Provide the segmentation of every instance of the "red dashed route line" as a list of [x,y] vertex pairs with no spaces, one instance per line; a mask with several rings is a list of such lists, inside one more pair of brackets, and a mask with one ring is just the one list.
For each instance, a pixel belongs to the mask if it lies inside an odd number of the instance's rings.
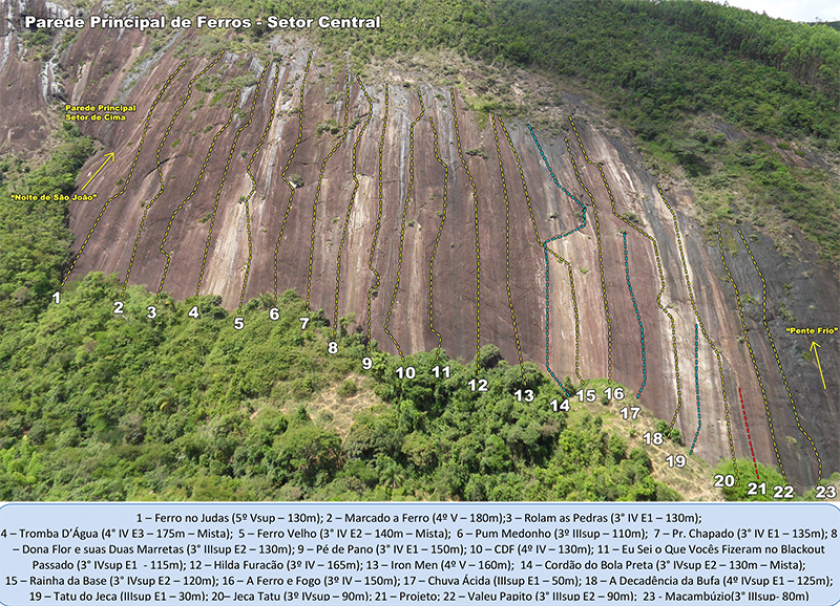
[[760,479],[755,455],[753,445],[750,434],[744,402],[741,392],[741,388],[738,388],[738,391],[742,408],[746,430],[749,443],[757,480],[760,481]]

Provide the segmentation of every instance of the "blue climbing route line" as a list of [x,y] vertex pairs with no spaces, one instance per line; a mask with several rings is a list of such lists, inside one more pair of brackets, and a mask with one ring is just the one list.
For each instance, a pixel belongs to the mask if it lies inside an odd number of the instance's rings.
[[549,341],[549,322],[550,318],[549,309],[550,305],[549,300],[549,264],[547,244],[552,241],[560,239],[580,230],[586,226],[586,207],[582,203],[563,187],[561,186],[553,172],[537,138],[531,126],[527,125],[541,156],[550,175],[556,186],[581,207],[583,212],[583,220],[581,225],[562,235],[551,238],[541,243],[544,250],[546,273],[546,369],[569,398],[572,394],[563,385],[559,379],[550,368],[549,357],[550,346]]
[[697,429],[693,440],[689,455],[693,454],[693,450],[696,444],[701,428],[700,394],[699,388],[698,367],[698,325],[695,323],[695,342],[694,363],[695,385],[698,422]]
[[623,233],[624,254],[626,278],[627,284],[639,326],[640,330],[641,346],[641,357],[643,377],[643,382],[636,396],[639,399],[646,384],[647,378],[646,369],[645,346],[644,331],[640,313],[634,295],[630,279],[627,243],[627,234]]

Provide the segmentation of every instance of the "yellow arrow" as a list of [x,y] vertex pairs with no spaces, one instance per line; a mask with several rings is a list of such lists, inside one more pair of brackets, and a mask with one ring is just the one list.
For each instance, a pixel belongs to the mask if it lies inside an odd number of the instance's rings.
[[92,175],[81,189],[82,192],[94,177],[99,173],[108,161],[115,161],[115,155],[113,151],[109,153],[104,155],[106,159],[96,172]]
[[821,347],[813,341],[810,350],[814,352],[818,366],[824,388],[827,390],[824,378],[823,373],[819,359],[817,348]]

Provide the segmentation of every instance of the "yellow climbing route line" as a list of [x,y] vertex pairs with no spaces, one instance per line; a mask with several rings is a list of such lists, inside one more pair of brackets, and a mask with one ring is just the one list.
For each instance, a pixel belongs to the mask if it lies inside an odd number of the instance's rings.
[[[196,192],[200,184],[211,156],[214,150],[216,142],[219,136],[227,130],[231,123],[236,110],[236,104],[234,103],[231,108],[231,112],[227,121],[221,129],[215,134],[206,154],[204,162],[196,180],[193,188],[186,198],[184,199],[171,215],[159,249],[161,254],[165,256],[166,260],[160,283],[156,293],[155,302],[156,303],[162,291],[168,272],[169,267],[171,263],[171,255],[164,249],[173,222],[178,213],[183,209]],[[237,90],[234,97],[238,97],[240,91]]]
[[448,192],[448,167],[441,158],[439,154],[438,132],[430,114],[428,118],[433,133],[434,141],[434,152],[436,160],[443,168],[444,172],[443,187],[443,202],[440,226],[437,233],[430,258],[429,277],[429,316],[430,328],[433,334],[437,335],[438,343],[436,349],[436,359],[438,358],[442,347],[442,337],[434,327],[434,308],[433,295],[434,263],[436,255],[446,218],[446,208]]
[[[668,433],[672,431],[682,404],[681,387],[676,339],[675,321],[673,317],[660,302],[666,286],[662,264],[656,240],[637,226],[626,220],[615,212],[614,199],[605,178],[600,166],[590,161],[578,133],[572,123],[580,147],[586,161],[596,167],[601,173],[612,203],[613,212],[639,233],[650,240],[653,246],[661,286],[656,298],[657,305],[668,317],[671,333],[672,348],[674,359],[678,404],[669,428]],[[566,145],[578,182],[590,198],[594,206],[594,197],[584,184],[571,151],[570,145],[566,139]]]
[[302,138],[305,86],[313,54],[310,50],[303,75],[300,91],[300,100],[298,110],[298,136],[289,158],[281,174],[281,179],[286,183],[290,190],[290,196],[275,247],[274,254],[274,287],[273,292],[275,305],[277,301],[278,273],[278,256],[279,248],[285,229],[296,191],[296,187],[286,178],[286,174],[291,165]]
[[474,213],[474,219],[476,246],[477,272],[477,294],[476,298],[477,314],[477,336],[476,340],[477,348],[477,354],[480,350],[480,256],[479,233],[478,200],[477,186],[470,172],[466,161],[463,155],[460,137],[454,88],[450,89],[452,109],[454,121],[454,128],[456,136],[458,153],[463,167],[469,179],[473,191]]
[[[215,220],[221,194],[233,157],[240,134],[252,124],[253,115],[264,78],[271,66],[270,60],[266,65],[261,74],[257,83],[249,113],[249,117],[245,124],[239,127],[235,133],[220,183],[215,196],[214,205],[210,221],[209,231],[206,243],[195,294],[198,298],[202,283],[210,247]],[[237,103],[236,97],[234,100],[234,107]]]
[[389,330],[390,318],[392,314],[401,280],[401,271],[405,229],[405,219],[408,205],[411,195],[414,179],[414,131],[415,127],[420,121],[425,113],[425,108],[420,90],[417,93],[420,103],[421,111],[410,127],[409,146],[410,150],[409,155],[409,181],[401,217],[400,237],[399,246],[397,272],[397,276],[393,293],[390,302],[384,325],[384,330],[395,346],[399,354],[401,359],[405,359],[399,344]]
[[[657,301],[659,308],[669,317],[672,333],[672,344],[675,362],[678,398],[681,404],[681,393],[677,351],[676,346],[676,337],[674,320],[660,302],[661,295],[664,291],[665,285],[663,273],[656,240],[638,226],[617,212],[615,200],[605,174],[601,165],[590,160],[580,137],[571,118],[570,119],[578,142],[585,161],[596,168],[600,174],[611,203],[611,208],[614,215],[641,235],[650,240],[653,246],[661,280],[661,287]],[[573,157],[569,154],[579,182],[591,199],[593,197],[583,184]],[[673,421],[671,428],[673,430]]]
[[493,129],[498,159],[505,203],[505,272],[505,282],[512,322],[521,373],[524,382],[527,386],[527,381],[524,371],[524,365],[514,309],[509,277],[510,232],[509,209],[509,205],[508,194],[499,141],[498,132],[495,115],[491,115],[493,123]]
[[165,133],[156,151],[157,172],[160,186],[158,192],[150,202],[144,206],[144,210],[136,238],[123,285],[122,294],[124,298],[138,247],[141,237],[147,215],[151,207],[160,197],[163,193],[165,187],[162,172],[162,166],[160,158],[160,153],[167,139],[176,119],[191,97],[192,93],[192,87],[195,81],[202,76],[218,62],[225,53],[221,50],[214,60],[189,81],[186,94],[183,99],[179,107],[171,118]]
[[244,202],[246,214],[246,226],[248,241],[248,255],[239,302],[240,308],[243,304],[252,262],[252,255],[253,249],[250,216],[250,202],[256,192],[256,181],[251,171],[251,167],[256,157],[260,150],[264,140],[269,131],[274,119],[277,87],[280,73],[280,66],[276,64],[276,70],[272,86],[271,107],[267,123],[258,143],[252,155],[246,168],[246,172],[251,181],[252,187]]
[[[552,250],[548,249],[558,262],[564,264],[568,271],[571,288],[574,315],[575,333],[575,373],[578,379],[581,380],[579,347],[580,339],[579,312],[577,304],[573,274],[571,265],[568,261]],[[495,116],[501,126],[511,150],[516,160],[517,166],[519,173],[537,243],[542,249],[543,245],[543,240],[539,233],[536,221],[526,183],[524,173],[519,155],[516,149],[501,117]]]
[[673,218],[674,225],[683,272],[687,285],[691,304],[697,324],[716,357],[720,377],[728,439],[737,484],[740,485],[740,479],[737,465],[728,407],[722,361],[722,355],[711,339],[700,317],[696,304],[681,239],[681,235],[676,214],[668,202],[658,182],[656,185],[663,202]]
[[387,84],[385,85],[384,108],[384,113],[383,122],[378,152],[378,203],[376,224],[371,248],[369,258],[368,268],[372,271],[375,277],[375,284],[367,291],[366,304],[367,326],[367,335],[366,348],[370,348],[371,334],[371,303],[374,290],[377,290],[380,284],[380,277],[373,265],[376,244],[380,229],[383,204],[382,163],[382,158],[384,146],[388,115],[389,90]]
[[350,197],[344,223],[342,236],[340,241],[337,258],[336,277],[335,300],[333,324],[333,341],[337,335],[338,321],[338,311],[342,253],[348,230],[350,218],[353,208],[355,197],[360,186],[356,170],[357,164],[357,152],[359,144],[372,118],[373,106],[373,101],[364,86],[358,74],[356,80],[367,100],[369,105],[366,119],[357,137],[352,149],[352,165],[351,169],[354,181],[354,187]]
[[339,148],[346,138],[348,129],[348,121],[350,110],[350,85],[349,77],[345,75],[345,92],[344,115],[343,127],[341,135],[333,148],[322,161],[314,199],[309,256],[306,302],[308,307],[310,302],[312,269],[313,265],[317,210],[325,167],[329,160]]
[[[602,290],[607,327],[608,347],[608,380],[611,384],[612,368],[612,352],[611,325],[608,300],[606,290],[605,277],[603,267],[603,258],[599,219],[594,198],[590,192],[584,187],[585,191],[589,195],[592,205],[595,227],[596,240],[597,246],[600,278]],[[591,163],[583,150],[583,145],[573,120],[570,115],[569,120],[582,151],[587,162]],[[582,187],[584,185],[575,166],[575,172]],[[677,383],[679,387],[679,372],[677,369]],[[570,158],[572,157],[571,152],[569,152]],[[567,148],[570,149],[566,141]]]
[[64,277],[61,282],[60,288],[63,288],[73,270],[84,251],[86,246],[96,229],[104,213],[112,201],[120,196],[127,190],[136,165],[143,148],[144,141],[148,130],[152,114],[156,106],[163,96],[169,85],[173,79],[187,63],[186,59],[178,66],[165,82],[151,105],[146,117],[143,130],[135,156],[125,180],[124,184],[121,190],[107,199],[92,226],[89,232],[85,238],[80,249],[71,262],[69,267]]
[[720,224],[717,227],[717,233],[721,259],[724,268],[727,274],[728,278],[734,289],[736,305],[740,320],[746,344],[754,367],[754,371],[758,382],[764,403],[774,449],[781,473],[787,484],[787,477],[781,460],[776,441],[772,418],[766,393],[751,345],[741,303],[737,285],[729,269],[724,256],[724,250],[720,228]]
[[818,476],[817,485],[821,484],[821,477],[822,465],[820,456],[813,440],[801,425],[800,420],[790,388],[783,370],[775,344],[771,334],[767,319],[766,300],[766,283],[754,257],[746,240],[740,229],[738,229],[739,235],[762,283],[762,300],[763,322],[768,338],[774,353],[775,358],[789,398],[794,416],[798,427],[800,431],[810,443],[814,451],[818,464]]

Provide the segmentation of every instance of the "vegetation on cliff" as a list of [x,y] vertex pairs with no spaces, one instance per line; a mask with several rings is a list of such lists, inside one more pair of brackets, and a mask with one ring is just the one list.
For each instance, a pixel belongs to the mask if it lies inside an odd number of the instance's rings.
[[[66,123],[57,134],[58,141],[46,162],[33,170],[17,158],[6,156],[0,162],[0,271],[0,334],[31,318],[55,290],[60,282],[72,237],[66,226],[67,201],[52,199],[56,195],[69,197],[74,192],[76,178],[85,161],[93,152],[93,141],[82,136],[76,127]],[[16,195],[35,195],[35,200],[12,199]],[[42,195],[47,195],[50,199],[41,199]]]
[[[240,313],[247,327],[241,333],[212,296],[187,303],[161,299],[155,321],[144,316],[154,296],[138,287],[129,288],[123,317],[112,313],[111,301],[119,297],[121,283],[94,272],[65,293],[62,302],[5,331],[0,339],[0,391],[6,395],[0,406],[0,499],[144,500],[151,499],[269,499],[672,500],[679,496],[651,478],[652,461],[640,447],[629,451],[625,440],[604,430],[600,418],[584,413],[569,421],[548,404],[561,393],[537,367],[527,364],[528,387],[538,394],[533,402],[519,402],[512,392],[524,386],[521,371],[499,361],[498,350],[485,347],[478,363],[491,388],[487,393],[472,392],[467,383],[480,369],[425,352],[402,360],[372,349],[372,369],[365,378],[358,377],[366,351],[359,335],[341,335],[338,354],[327,353],[332,332],[322,314],[309,314],[299,296],[289,291],[279,301],[279,320],[270,320],[271,297],[251,301]],[[337,398],[353,397],[361,390],[378,403],[361,411],[343,437],[324,412],[311,419],[303,404],[316,393],[337,384]],[[396,378],[397,366],[414,366],[418,376],[413,380]],[[449,366],[451,377],[435,380],[431,368]],[[198,303],[201,319],[188,317],[187,310]],[[304,331],[298,319],[305,314],[315,316]]]

